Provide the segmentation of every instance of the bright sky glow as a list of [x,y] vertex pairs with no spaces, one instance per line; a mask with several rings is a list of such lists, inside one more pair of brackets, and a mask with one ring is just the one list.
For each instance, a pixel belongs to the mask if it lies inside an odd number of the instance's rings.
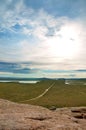
[[0,77],[35,77],[57,77],[55,78],[64,77],[69,77],[73,78],[82,77],[86,78],[86,13],[85,15],[86,9],[86,0],[51,0],[16,0],[0,0]]

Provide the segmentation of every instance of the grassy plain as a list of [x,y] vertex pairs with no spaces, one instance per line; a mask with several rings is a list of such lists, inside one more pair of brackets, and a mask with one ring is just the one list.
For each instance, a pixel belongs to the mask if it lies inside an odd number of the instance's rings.
[[[70,81],[70,84],[65,84],[65,81],[63,80],[45,80],[47,81],[42,81],[35,84],[25,84],[21,83],[21,84],[16,82],[6,83],[0,83],[0,98],[6,99],[12,101],[22,103],[32,104],[35,105],[39,105],[47,107],[55,106],[58,107],[65,107],[82,106],[86,106],[86,85],[84,84],[86,80],[82,81],[81,80],[75,81]],[[38,96],[44,92],[52,83],[53,83],[55,82],[54,86],[42,97],[41,97],[38,99],[29,101],[25,101],[23,100],[28,100],[32,98],[34,98]],[[21,102],[22,101],[24,102]]]

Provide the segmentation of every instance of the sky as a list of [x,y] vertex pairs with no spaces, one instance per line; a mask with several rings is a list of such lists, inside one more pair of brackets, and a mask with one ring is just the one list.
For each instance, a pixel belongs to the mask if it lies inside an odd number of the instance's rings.
[[41,77],[56,78],[86,78],[86,0],[0,0],[0,77],[22,77],[31,78],[35,77],[37,78]]

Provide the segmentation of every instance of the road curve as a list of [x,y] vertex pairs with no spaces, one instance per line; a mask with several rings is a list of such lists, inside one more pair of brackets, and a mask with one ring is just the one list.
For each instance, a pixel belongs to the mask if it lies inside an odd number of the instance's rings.
[[55,82],[53,82],[43,93],[38,96],[34,98],[28,99],[30,100],[24,100],[19,102],[25,102],[35,100],[40,98],[44,96],[55,84]]

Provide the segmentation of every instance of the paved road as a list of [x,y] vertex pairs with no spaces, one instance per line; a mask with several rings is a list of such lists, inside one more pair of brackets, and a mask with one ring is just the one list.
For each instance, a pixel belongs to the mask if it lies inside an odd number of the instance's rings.
[[38,99],[44,96],[55,84],[55,82],[53,82],[43,93],[38,96],[34,98],[32,98],[28,100],[20,101],[21,102],[25,102]]

